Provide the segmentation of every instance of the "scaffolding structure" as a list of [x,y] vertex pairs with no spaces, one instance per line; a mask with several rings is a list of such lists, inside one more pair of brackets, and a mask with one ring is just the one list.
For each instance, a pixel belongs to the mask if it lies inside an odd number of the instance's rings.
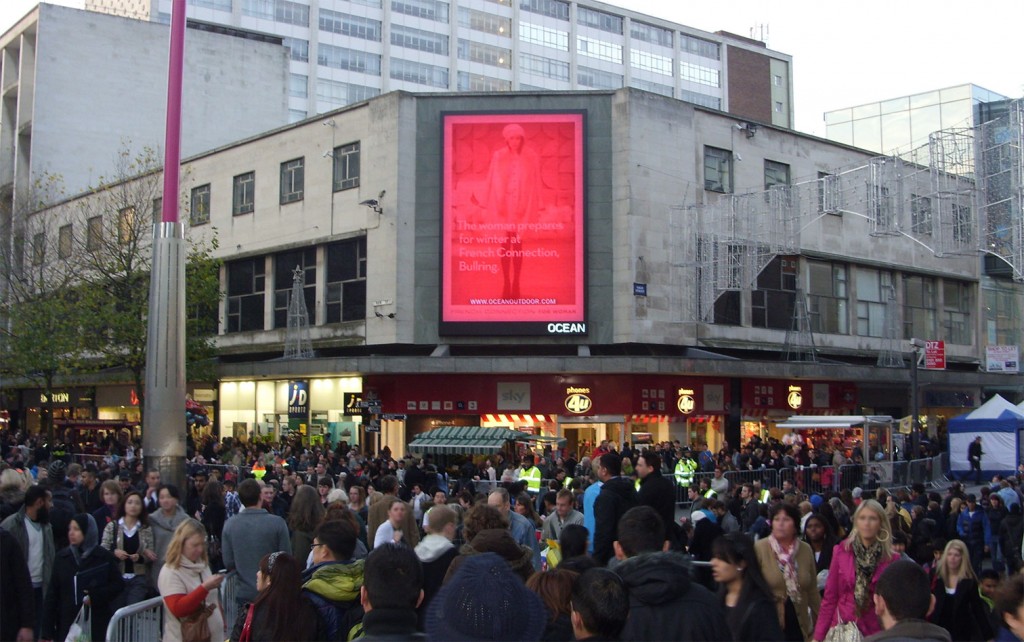
[[798,288],[795,294],[794,308],[791,326],[786,335],[784,345],[784,357],[786,361],[795,362],[817,362],[817,352],[815,347],[805,292]]
[[1010,101],[1006,114],[989,122],[981,124],[976,133],[979,158],[977,179],[981,250],[1000,258],[1010,266],[1015,280],[1024,281],[1024,163],[1024,98]]
[[311,339],[308,312],[303,291],[304,285],[304,272],[300,266],[296,266],[293,272],[293,284],[289,297],[284,358],[289,359],[308,359],[314,356]]
[[894,285],[890,285],[886,287],[887,293],[884,310],[883,327],[883,348],[880,352],[876,363],[877,367],[894,368],[904,368],[903,354],[900,347],[902,337]]

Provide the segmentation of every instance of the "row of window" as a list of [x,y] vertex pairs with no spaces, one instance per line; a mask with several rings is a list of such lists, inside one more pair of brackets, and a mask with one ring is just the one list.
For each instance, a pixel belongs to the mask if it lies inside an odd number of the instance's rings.
[[[271,270],[273,313],[271,329],[287,328],[289,300],[296,269],[302,273],[304,301],[311,326],[321,318],[325,324],[363,320],[366,314],[366,287],[367,249],[365,236],[317,247],[296,249],[275,254],[231,261],[226,264],[226,301],[227,311],[225,332],[265,331],[265,298],[268,293],[266,273],[268,262]],[[318,277],[324,280],[324,300],[317,302],[316,291]],[[318,274],[317,266],[322,264],[324,275]]]
[[[333,191],[341,191],[359,186],[360,162],[360,146],[359,141],[336,147],[332,150],[333,162]],[[301,157],[281,163],[279,176],[280,194],[279,203],[284,204],[300,201],[304,198],[304,176],[305,158]],[[255,171],[250,171],[232,177],[232,214],[236,216],[253,213],[255,204]],[[209,223],[211,208],[211,183],[196,186],[191,190],[189,223],[193,226]]]
[[[973,303],[973,288],[970,283],[945,279],[941,283],[942,303],[939,309],[939,284],[935,278],[913,275],[898,275],[902,280],[902,301],[897,301],[896,274],[889,271],[831,262],[807,260],[805,274],[799,274],[799,258],[782,256],[775,258],[758,276],[756,288],[751,291],[751,326],[785,331],[792,328],[796,293],[800,282],[805,293],[811,330],[816,333],[848,335],[852,323],[855,336],[905,338],[918,337],[941,338],[952,344],[970,345],[973,341],[971,314]],[[736,325],[740,323],[740,291],[723,293],[715,304],[715,323]],[[855,300],[849,294],[848,281],[851,275],[854,280]],[[887,320],[887,308],[893,317]]]

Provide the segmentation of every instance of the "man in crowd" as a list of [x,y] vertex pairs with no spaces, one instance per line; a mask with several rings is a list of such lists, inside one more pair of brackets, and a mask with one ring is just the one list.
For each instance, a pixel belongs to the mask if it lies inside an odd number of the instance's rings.
[[613,543],[616,539],[618,522],[627,511],[637,505],[637,495],[633,482],[627,478],[621,476],[621,457],[615,453],[609,453],[601,456],[597,474],[603,485],[594,504],[595,527],[594,538],[594,558],[601,565],[607,564],[614,554]]
[[941,627],[925,621],[935,605],[935,597],[931,594],[929,577],[922,568],[913,562],[900,560],[893,563],[883,572],[876,585],[874,596],[874,609],[884,630],[866,638],[865,642],[924,640],[940,642],[951,642],[950,632]]
[[[377,528],[388,519],[388,510],[391,504],[390,497],[398,495],[399,487],[398,479],[393,475],[384,475],[380,481],[380,488],[384,496],[383,500],[377,502],[370,506],[367,518],[367,541],[373,543]],[[413,516],[412,508],[406,504],[405,518],[402,526],[403,540],[411,547],[415,547],[419,540],[419,529]]]
[[740,493],[741,508],[740,511],[740,524],[742,532],[749,532],[759,515],[759,502],[755,494],[754,486],[749,483],[745,483],[741,486]]
[[161,485],[161,475],[159,470],[149,470],[146,474],[144,487],[140,489],[144,496],[144,503],[146,511],[151,514],[159,509],[159,489]]
[[594,568],[583,572],[574,580],[570,602],[571,610],[570,616],[575,640],[618,640],[628,619],[629,613],[629,600],[625,586],[620,578],[614,573],[606,569]]
[[79,492],[84,510],[88,513],[93,513],[104,505],[103,504],[99,486],[98,475],[98,470],[95,465],[90,463],[85,466],[82,473],[81,487]]
[[509,530],[512,537],[518,544],[529,547],[533,552],[535,570],[540,570],[541,566],[540,552],[536,535],[536,528],[530,520],[511,509],[510,497],[507,489],[499,487],[489,493],[487,502],[489,506],[496,508],[509,523]]
[[588,540],[588,553],[593,554],[594,548],[594,539],[593,535],[596,529],[596,521],[593,508],[602,487],[603,483],[597,473],[600,463],[599,459],[596,459],[591,462],[591,469],[592,473],[597,479],[586,488],[583,493],[581,506],[584,517],[584,526],[591,535]]
[[452,561],[459,552],[452,542],[456,533],[457,516],[454,510],[442,503],[428,509],[424,517],[426,524],[426,535],[414,549],[423,566],[424,582],[424,597],[419,609],[421,624],[424,620],[425,612],[433,598],[439,590]]
[[208,472],[206,468],[200,467],[193,472],[193,484],[187,495],[185,511],[191,518],[201,511],[202,503],[202,494],[208,480]]
[[341,630],[350,609],[357,606],[364,579],[364,560],[352,560],[358,534],[353,525],[344,519],[325,522],[316,531],[312,545],[313,565],[302,574],[303,593],[315,606],[324,622],[330,640],[347,639],[349,631]]
[[250,602],[257,596],[256,575],[260,562],[265,555],[278,551],[292,551],[287,524],[284,520],[261,507],[261,487],[256,479],[246,479],[239,486],[239,498],[245,510],[225,522],[222,535],[222,553],[226,569],[238,571],[239,583],[236,597],[239,604]]
[[967,495],[966,509],[962,509],[957,522],[957,533],[968,547],[972,569],[982,569],[983,554],[988,551],[991,540],[991,529],[987,514],[977,504],[976,497],[973,493]]
[[571,490],[563,489],[556,494],[555,511],[545,519],[542,531],[542,540],[558,540],[564,527],[570,524],[584,525],[584,515],[573,508],[574,497]]
[[48,474],[45,480],[40,481],[39,485],[50,491],[49,514],[49,521],[52,527],[54,550],[60,550],[68,546],[68,530],[71,520],[75,515],[84,511],[79,494],[66,483],[66,464],[60,460],[54,460],[49,465],[47,469]]
[[374,548],[366,559],[364,583],[360,589],[360,599],[364,614],[362,619],[363,639],[368,641],[379,640],[425,640],[425,635],[417,631],[417,609],[423,598],[423,573],[422,566],[413,550],[406,545],[389,543]]
[[981,436],[977,436],[973,442],[968,447],[968,460],[970,469],[975,475],[975,483],[980,485],[982,472],[981,465],[981,460],[984,453],[982,447],[982,440]]
[[[18,512],[9,516],[0,524],[0,528],[10,533],[19,546],[29,570],[35,614],[35,633],[38,638],[41,625],[45,592],[49,587],[55,554],[55,546],[53,534],[49,519],[50,493],[40,485],[33,485],[26,490],[24,504]],[[5,604],[3,619],[14,616]]]
[[692,454],[689,448],[681,450],[681,455],[675,466],[674,473],[676,484],[683,489],[683,496],[685,497],[689,489],[694,483],[695,475],[698,469],[697,462],[692,458]]
[[689,566],[679,553],[667,552],[668,546],[664,525],[655,511],[648,506],[640,506],[625,512],[618,524],[618,535],[614,545],[615,554],[620,563],[615,569],[627,587],[629,599],[629,618],[622,633],[623,640],[662,640],[669,630],[675,639],[698,641],[713,641],[731,639],[719,601],[709,590],[690,580]]
[[717,466],[714,470],[713,477],[710,483],[710,488],[715,492],[717,497],[723,497],[728,494],[730,486],[729,480],[725,477],[722,469]]
[[[658,514],[666,525],[672,525],[675,520],[675,490],[673,482],[661,474],[661,458],[654,450],[644,450],[637,458],[636,470],[640,480],[640,486],[638,492],[638,504],[652,507]],[[670,535],[670,540],[675,540]]]

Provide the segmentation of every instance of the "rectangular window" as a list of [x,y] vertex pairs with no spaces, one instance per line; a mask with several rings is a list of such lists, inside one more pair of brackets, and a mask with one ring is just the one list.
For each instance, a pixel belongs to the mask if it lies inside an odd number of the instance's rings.
[[782,81],[783,79],[781,75],[777,74],[776,74],[774,75],[773,76],[773,84],[778,87],[782,87]]
[[134,205],[120,209],[118,213],[118,240],[119,244],[124,245],[131,243],[136,238],[135,227],[135,217],[136,211]]
[[152,204],[152,223],[155,224],[162,221],[162,197],[158,197],[153,199]]
[[672,75],[672,61],[671,57],[659,55],[649,52],[636,49],[630,49],[630,63],[633,68],[649,71],[671,77]]
[[307,40],[288,37],[282,38],[282,45],[287,49],[290,60],[301,62],[308,62],[309,58],[309,45]]
[[781,185],[787,186],[790,185],[790,166],[787,164],[766,159],[764,162],[764,181],[765,191],[774,186]]
[[623,75],[617,74],[587,67],[581,66],[578,67],[577,80],[578,84],[582,86],[598,89],[617,89],[623,87]]
[[291,73],[289,79],[289,95],[293,97],[304,98],[308,98],[308,76],[304,74]]
[[304,110],[289,109],[288,117],[289,119],[289,123],[294,123],[299,122],[305,119],[308,113]]
[[684,61],[680,61],[680,76],[683,80],[714,87],[720,87],[720,72],[716,69]]
[[545,57],[526,53],[520,53],[520,67],[523,72],[537,75],[562,81],[568,82],[570,78],[570,63]]
[[377,76],[381,75],[381,55],[325,44],[320,44],[317,51],[318,63],[319,65],[333,68],[364,73]]
[[232,10],[232,0],[188,0],[187,4],[205,8],[214,9],[229,12]]
[[622,64],[622,45],[616,44],[593,38],[577,36],[577,52],[582,55],[610,62]]
[[698,56],[715,60],[720,60],[720,49],[718,43],[693,36],[681,34],[680,48],[683,52]]
[[795,297],[799,259],[795,256],[779,256],[774,258],[764,270],[758,275],[756,287],[751,293],[753,327],[783,330],[791,330]]
[[814,261],[807,261],[808,280],[807,285],[807,299],[811,330],[816,333],[837,334],[848,334],[847,295],[847,274],[846,267],[840,264]]
[[449,23],[449,6],[447,3],[434,0],[392,0],[391,7],[393,12],[424,18],[444,23]]
[[706,146],[704,146],[704,186],[706,190],[724,193],[732,193],[732,151]]
[[504,68],[511,68],[511,51],[508,49],[462,39],[458,41],[458,59]]
[[309,6],[304,4],[287,0],[275,0],[275,20],[279,22],[301,26],[305,27],[309,27]]
[[936,336],[936,314],[935,309],[936,303],[934,278],[907,275],[903,277],[904,311],[903,319],[905,339],[917,338],[932,339]]
[[315,325],[316,255],[316,247],[310,247],[276,254],[274,260],[274,328],[286,328],[288,323],[290,296],[296,269],[301,270],[303,277],[303,296],[307,314],[309,327]]
[[316,89],[317,100],[337,106],[342,106],[362,101],[379,95],[380,90],[376,88],[350,83],[339,82],[326,79],[318,79]]
[[275,15],[274,8],[275,3],[274,0],[243,0],[242,9],[243,15],[267,20],[273,20]]
[[566,21],[569,21],[569,3],[562,0],[520,0],[520,10],[556,18]]
[[630,24],[631,39],[638,40],[670,48],[673,46],[672,38],[673,32],[670,30],[632,20]]
[[366,318],[366,237],[359,237],[330,244],[326,249],[326,288],[325,292],[326,306],[325,323],[337,323],[345,321],[359,321]]
[[231,262],[227,264],[227,332],[262,331],[264,326],[265,257],[256,257]]
[[717,110],[721,110],[721,98],[683,89],[681,92],[681,98],[686,102]]
[[92,252],[100,249],[103,233],[103,223],[102,216],[95,216],[87,219],[87,227],[86,250]]
[[485,33],[508,37],[511,35],[511,19],[481,11],[464,7],[458,8],[458,25]]
[[911,194],[911,229],[912,233],[920,235],[931,235],[933,230],[932,215],[932,200],[928,197]]
[[372,41],[381,41],[381,21],[368,18],[356,16],[320,8],[319,13],[319,30]]
[[392,24],[390,37],[392,45],[442,55],[449,55],[449,41],[448,36],[427,31]]
[[612,33],[621,35],[623,32],[623,19],[618,16],[598,11],[579,5],[577,5],[577,23]]
[[234,216],[251,213],[254,211],[254,199],[255,177],[254,171],[250,171],[233,177],[233,200],[232,211]]
[[511,91],[511,81],[478,74],[471,74],[467,72],[458,72],[457,77],[457,91],[464,92],[470,91],[474,92]]
[[359,186],[360,168],[360,142],[355,142],[345,145],[335,147],[333,151],[333,188],[335,192],[352,188]]
[[523,42],[531,43],[566,51],[569,49],[569,32],[524,22],[519,24],[519,39]]
[[45,247],[45,232],[40,232],[33,235],[32,248],[32,265],[37,266],[42,265],[45,259],[46,252]]
[[948,343],[963,345],[971,345],[973,338],[971,318],[972,300],[972,289],[970,283],[946,280],[943,283],[943,316],[942,320],[945,339]]
[[299,158],[281,163],[280,170],[280,203],[285,204],[302,200],[304,196],[304,158]]
[[652,82],[632,77],[630,80],[630,86],[635,88],[669,97],[674,97],[674,88],[670,86]]
[[855,274],[856,282],[857,308],[857,336],[880,337],[885,337],[886,315],[887,307],[891,310],[890,314],[897,314],[894,300],[890,306],[890,301],[893,296],[892,274],[888,272],[865,268],[856,268]]
[[58,257],[62,259],[68,258],[72,255],[73,249],[73,228],[72,224],[62,225],[59,229],[58,246]]
[[211,192],[210,184],[206,184],[191,189],[190,212],[190,225],[194,226],[209,223],[210,219]]
[[775,101],[774,104],[774,109],[775,113],[782,113],[784,109],[784,105],[783,102],[779,101]]
[[449,85],[449,70],[444,67],[394,58],[392,58],[390,68],[390,78],[423,85],[447,89]]

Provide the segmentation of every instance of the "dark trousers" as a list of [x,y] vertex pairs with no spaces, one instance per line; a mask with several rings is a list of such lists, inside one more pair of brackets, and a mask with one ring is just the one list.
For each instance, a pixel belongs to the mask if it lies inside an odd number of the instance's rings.
[[41,630],[44,614],[44,598],[43,587],[33,587],[33,598],[36,617],[35,616],[34,635],[35,639],[40,639],[41,635]]

